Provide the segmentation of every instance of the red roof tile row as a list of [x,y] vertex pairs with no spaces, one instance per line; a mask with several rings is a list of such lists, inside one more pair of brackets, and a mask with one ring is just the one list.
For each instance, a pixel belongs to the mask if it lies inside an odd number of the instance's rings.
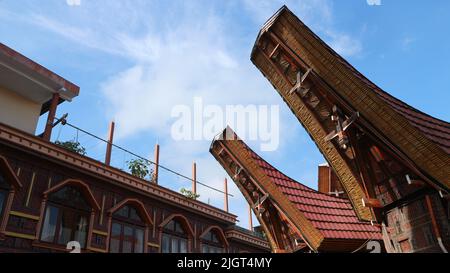
[[316,228],[321,231],[325,238],[338,239],[371,239],[380,240],[382,237],[380,227],[374,226],[367,222],[361,222],[357,217],[350,202],[346,199],[335,197],[321,193],[298,182],[285,175],[259,156],[244,143],[242,142],[250,155],[257,164],[278,188],[297,208],[312,224]]

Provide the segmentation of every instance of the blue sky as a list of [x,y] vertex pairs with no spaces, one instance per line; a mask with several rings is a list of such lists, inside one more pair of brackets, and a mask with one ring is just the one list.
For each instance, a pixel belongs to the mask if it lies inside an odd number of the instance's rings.
[[[198,180],[221,189],[225,172],[208,152],[210,140],[174,142],[170,136],[171,119],[170,110],[176,104],[192,105],[194,96],[202,97],[206,103],[222,105],[233,104],[280,105],[280,148],[273,152],[260,152],[262,156],[288,175],[312,187],[317,187],[317,165],[324,162],[315,145],[272,87],[249,60],[251,49],[261,25],[284,3],[321,37],[371,80],[390,93],[422,111],[444,120],[450,120],[450,52],[449,48],[450,2],[445,0],[427,1],[397,0],[382,0],[379,6],[368,5],[366,0],[339,1],[315,0],[266,1],[262,0],[196,1],[81,0],[79,5],[72,5],[78,1],[54,0],[31,1],[0,0],[0,37],[2,42],[75,83],[81,87],[80,96],[70,103],[63,104],[58,111],[58,115],[68,112],[70,122],[100,136],[106,136],[109,120],[117,122],[116,143],[146,157],[152,158],[154,145],[158,142],[161,146],[161,163],[190,176],[192,160],[198,161]],[[230,182],[230,191],[236,196],[230,199],[230,210],[239,216],[240,224],[246,227],[248,219],[246,203],[234,184]],[[189,182],[163,173],[161,184],[176,190],[182,187],[191,187]],[[199,187],[202,200],[222,208],[223,200],[221,195]],[[104,148],[92,141],[86,145],[92,155],[101,158]],[[74,137],[74,132],[67,128],[57,129],[55,135],[63,140]],[[125,156],[117,152],[112,157],[117,166],[124,165]],[[250,142],[251,146],[258,152],[258,142]]]

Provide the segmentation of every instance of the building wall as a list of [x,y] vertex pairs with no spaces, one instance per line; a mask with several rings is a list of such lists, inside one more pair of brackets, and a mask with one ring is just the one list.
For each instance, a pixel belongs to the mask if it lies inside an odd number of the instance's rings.
[[41,105],[23,97],[9,90],[0,87],[0,122],[21,130],[31,134],[35,134],[35,132],[41,109]]
[[[200,236],[207,229],[212,226],[218,227],[225,232],[226,229],[233,228],[234,224],[226,221],[221,221],[186,210],[174,204],[162,202],[137,190],[130,189],[114,184],[113,180],[107,181],[86,173],[82,173],[67,167],[0,144],[0,155],[6,157],[10,165],[24,187],[15,194],[6,228],[6,237],[0,239],[0,252],[63,252],[66,246],[44,243],[39,240],[40,234],[36,234],[37,227],[43,221],[42,210],[43,193],[48,189],[68,179],[76,179],[82,181],[88,185],[101,209],[95,214],[92,228],[93,232],[90,242],[91,248],[87,250],[102,252],[107,249],[110,224],[107,211],[122,201],[129,198],[136,199],[142,202],[153,223],[148,229],[148,252],[159,252],[159,248],[162,230],[160,226],[167,218],[174,214],[180,214],[187,219],[194,233],[191,246],[191,252],[201,252],[201,246]],[[229,251],[252,250],[259,252],[267,252],[267,250],[241,242],[230,241]]]
[[[422,197],[402,206],[396,207],[387,212],[386,217],[387,230],[389,234],[389,239],[395,253],[409,253],[416,252],[433,253],[431,252],[441,253],[442,251],[438,243],[425,197]],[[436,194],[430,195],[434,212],[437,216],[437,221],[443,243],[448,250],[450,241],[449,226],[449,219],[442,204],[442,199]]]

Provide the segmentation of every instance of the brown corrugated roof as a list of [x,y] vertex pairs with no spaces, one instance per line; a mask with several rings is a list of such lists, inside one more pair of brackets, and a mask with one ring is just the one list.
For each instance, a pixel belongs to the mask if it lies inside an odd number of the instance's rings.
[[352,188],[357,188],[357,183],[352,179],[346,179],[345,173],[349,172],[347,165],[320,141],[324,130],[314,127],[309,117],[309,112],[297,106],[302,104],[295,99],[291,99],[287,94],[291,82],[287,81],[261,54],[259,47],[263,38],[276,39],[286,47],[291,55],[300,59],[304,67],[312,69],[314,76],[325,86],[330,89],[333,96],[350,112],[355,111],[359,112],[362,126],[389,149],[391,149],[423,179],[440,190],[448,189],[450,184],[449,176],[450,148],[450,123],[430,116],[395,98],[374,84],[358,71],[315,34],[297,17],[284,5],[274,16],[269,19],[260,32],[252,53],[252,60],[255,64],[276,88],[308,131],[337,173],[352,201],[361,219],[369,219],[368,214],[354,201],[360,198],[359,192],[351,192]]

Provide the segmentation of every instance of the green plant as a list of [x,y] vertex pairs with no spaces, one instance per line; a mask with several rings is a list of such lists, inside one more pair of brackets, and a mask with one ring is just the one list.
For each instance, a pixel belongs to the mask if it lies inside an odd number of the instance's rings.
[[145,160],[141,159],[132,159],[134,160],[127,161],[128,168],[132,175],[140,178],[143,179],[148,175],[152,173],[152,172],[149,168],[148,164]]
[[188,198],[191,199],[195,200],[199,198],[200,196],[201,195],[197,194],[190,190],[188,190],[184,188],[183,188],[180,190],[181,194],[182,194]]
[[81,146],[81,145],[78,141],[72,140],[70,141],[65,141],[63,142],[59,141],[55,141],[55,144],[60,146],[66,149],[79,154],[82,155],[86,155],[86,151],[85,148]]

